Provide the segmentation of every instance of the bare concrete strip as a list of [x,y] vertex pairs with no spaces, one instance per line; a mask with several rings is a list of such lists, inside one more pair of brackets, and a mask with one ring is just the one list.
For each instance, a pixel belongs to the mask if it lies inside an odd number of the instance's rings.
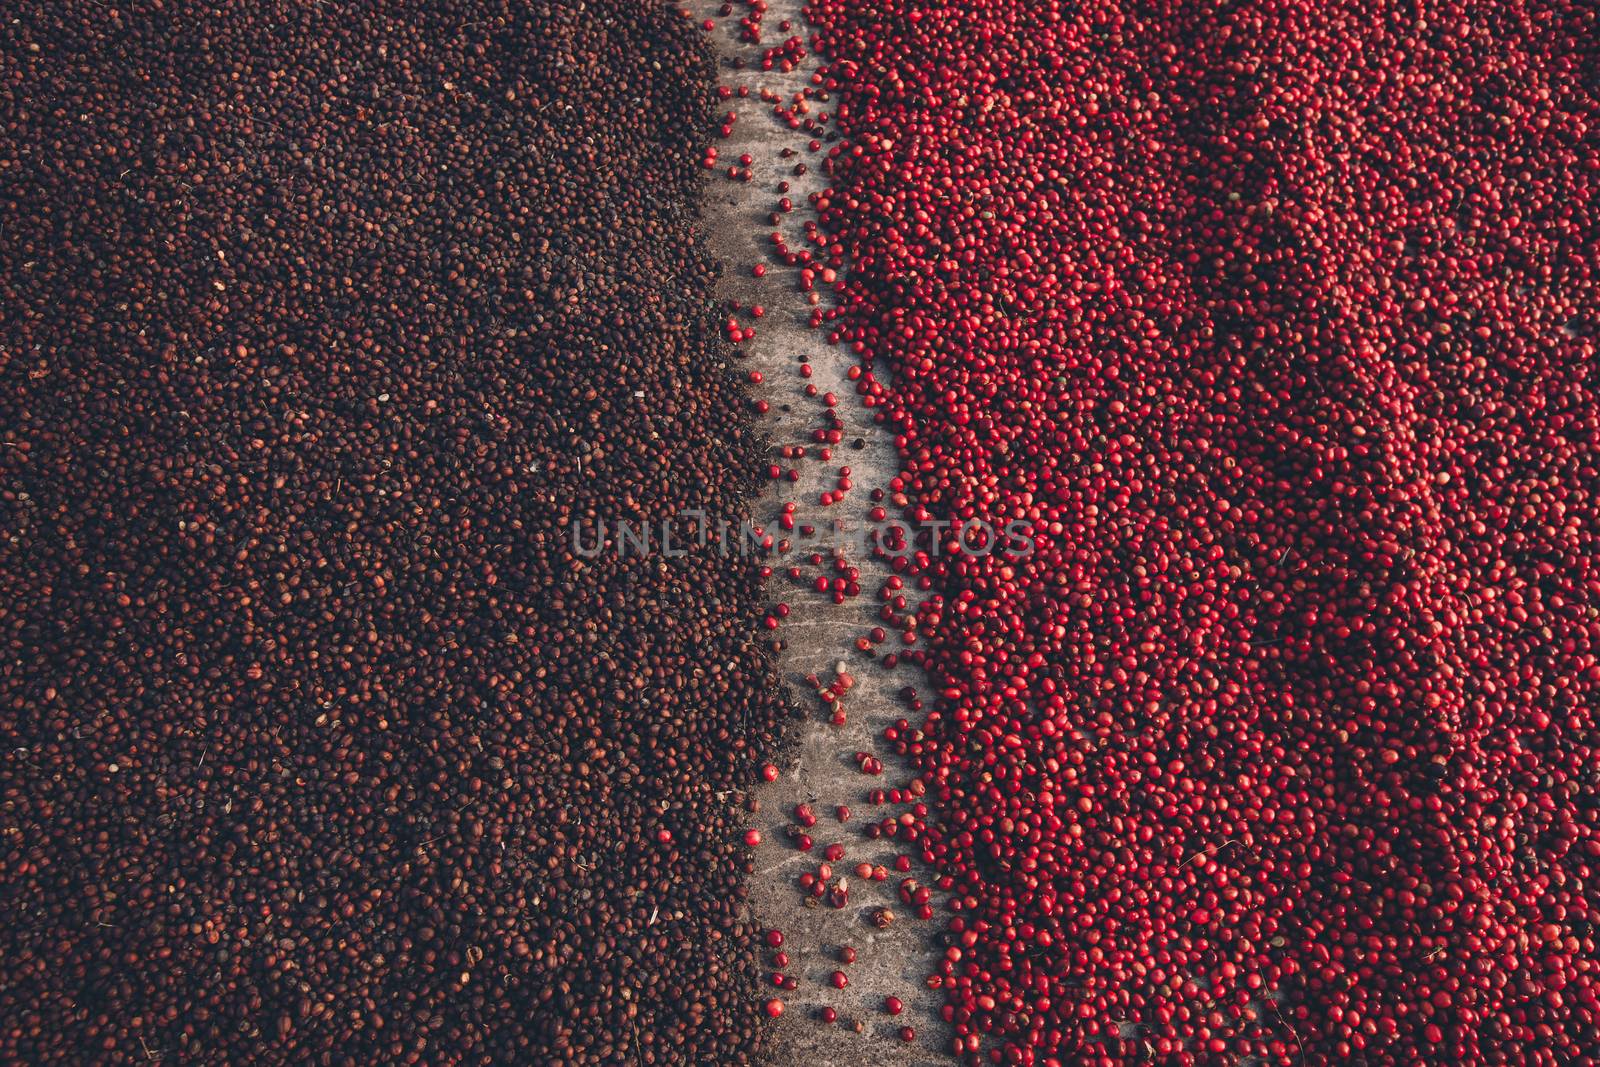
[[[897,898],[896,855],[912,855],[912,877],[931,882],[914,849],[887,838],[868,842],[861,829],[899,809],[867,804],[869,790],[903,784],[908,776],[879,745],[883,729],[907,713],[895,693],[908,683],[927,693],[921,672],[903,665],[890,672],[855,649],[854,640],[878,623],[876,592],[892,571],[867,556],[853,555],[863,594],[842,606],[785,578],[782,569],[815,550],[795,531],[788,556],[774,556],[770,595],[791,605],[791,613],[778,632],[788,643],[780,662],[785,678],[808,713],[794,762],[758,791],[761,810],[751,821],[762,833],[749,905],[757,922],[783,931],[797,991],[772,991],[788,1005],[766,1054],[772,1064],[915,1066],[950,1064],[948,1028],[937,1017],[943,995],[925,986],[942,952],[936,940],[946,912],[937,906],[932,922],[918,921]],[[714,33],[725,85],[749,85],[751,95],[726,102],[738,115],[732,138],[717,140],[719,170],[707,189],[704,220],[714,254],[726,265],[720,296],[765,308],[740,369],[761,371],[766,381],[753,389],[772,406],[764,427],[775,444],[804,444],[807,451],[798,483],[779,482],[759,502],[757,515],[774,516],[784,500],[797,502],[795,521],[825,531],[834,519],[865,525],[872,487],[883,487],[898,469],[892,438],[860,403],[845,373],[854,360],[807,324],[811,309],[798,285],[798,270],[769,259],[770,233],[779,228],[792,248],[806,247],[802,227],[812,213],[807,195],[827,185],[821,164],[827,149],[809,151],[810,135],[789,129],[759,97],[762,87],[782,93],[787,104],[817,69],[814,56],[789,73],[759,70],[762,47],[736,41],[737,19],[718,19]],[[843,842],[847,856],[833,867],[849,881],[848,907],[805,906],[797,877],[821,864],[826,846]],[[800,363],[810,363],[819,393],[835,392],[845,432],[829,463],[820,461],[810,435],[826,411],[821,400],[804,395]],[[833,727],[805,676],[812,673],[828,680],[842,661],[858,682],[843,698],[849,722]],[[806,32],[798,0],[772,0],[762,24],[767,47]],[[796,851],[787,832],[796,803],[810,803],[818,817],[810,853]],[[821,507],[818,495],[833,488],[841,465],[849,465],[854,488],[839,505]],[[857,751],[878,752],[886,765],[882,777],[862,775],[852,758]],[[891,867],[887,881],[862,883],[852,871],[862,861]],[[753,180],[739,183],[726,177],[725,168],[747,152],[752,158]],[[786,195],[795,207],[776,228],[767,219]],[[888,906],[897,918],[886,930],[872,925],[872,912]],[[696,0],[696,19],[716,17],[719,4]],[[859,952],[854,964],[841,965],[835,953],[846,943]],[[906,1004],[898,1018],[884,1012],[884,998],[893,995]],[[827,981],[836,968],[849,974],[849,987],[837,991]],[[841,826],[833,813],[838,804],[849,805],[852,820]],[[824,1005],[840,1013],[831,1027],[817,1018]],[[916,1041],[904,1044],[897,1033],[906,1024],[916,1029]],[[756,263],[768,265],[764,279],[751,276]],[[795,163],[805,163],[807,174],[795,175]]]

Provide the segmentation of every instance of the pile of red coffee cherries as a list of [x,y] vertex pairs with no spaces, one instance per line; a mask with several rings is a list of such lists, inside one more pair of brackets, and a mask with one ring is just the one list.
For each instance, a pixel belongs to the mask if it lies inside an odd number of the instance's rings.
[[1600,38],[1593,7],[1576,3],[1187,5],[815,0],[810,9],[845,141],[833,149],[821,224],[851,267],[833,336],[863,354],[859,390],[896,434],[904,468],[889,490],[914,514],[1030,524],[1032,551],[911,555],[903,569],[933,582],[913,631],[939,698],[898,745],[915,764],[932,811],[913,829],[951,899],[940,984],[959,1057],[997,1064],[1311,1062],[1595,1063],[1600,1041],[1595,922],[1600,916],[1600,662],[1600,427],[1595,359]]

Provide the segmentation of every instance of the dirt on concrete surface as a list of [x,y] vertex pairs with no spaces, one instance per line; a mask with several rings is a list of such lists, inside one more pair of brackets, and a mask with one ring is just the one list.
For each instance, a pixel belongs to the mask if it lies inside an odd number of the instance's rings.
[[[873,487],[883,487],[899,471],[891,433],[873,421],[845,374],[854,361],[847,350],[827,344],[827,330],[807,326],[812,310],[792,268],[771,257],[771,233],[781,231],[791,248],[805,248],[804,222],[815,217],[807,197],[828,184],[821,164],[832,141],[812,152],[812,136],[778,119],[760,89],[779,92],[788,106],[818,67],[813,55],[789,72],[760,70],[761,51],[792,36],[808,36],[797,0],[772,0],[761,24],[768,40],[761,45],[737,41],[737,20],[718,18],[712,33],[723,85],[749,87],[748,98],[732,97],[724,106],[738,115],[731,137],[715,141],[719,161],[702,201],[712,253],[725,265],[719,296],[764,308],[755,339],[742,343],[740,371],[760,370],[765,380],[751,389],[772,406],[763,427],[775,445],[804,444],[805,460],[773,462],[800,468],[799,483],[776,482],[756,507],[757,517],[774,516],[785,500],[797,503],[789,555],[774,557],[771,597],[792,607],[778,633],[787,643],[779,664],[795,698],[806,711],[793,758],[775,782],[759,787],[760,811],[750,821],[762,834],[748,901],[756,922],[783,931],[796,991],[772,991],[787,1003],[764,1055],[771,1064],[916,1066],[948,1065],[949,1028],[937,1016],[943,996],[925,985],[941,954],[942,899],[935,897],[935,919],[920,922],[898,898],[897,886],[907,876],[932,882],[916,848],[890,838],[867,840],[864,827],[899,810],[866,802],[871,789],[903,785],[909,776],[882,747],[883,729],[909,713],[896,693],[907,684],[926,692],[922,672],[904,663],[890,671],[855,648],[856,639],[877,624],[878,590],[892,572],[885,562],[853,550],[849,562],[860,568],[861,595],[836,606],[825,592],[788,580],[783,569],[815,550],[830,556],[835,519],[856,531],[867,526]],[[825,899],[808,908],[797,878],[822,863],[827,845],[843,843],[847,856],[832,867],[849,881],[849,906],[836,910]],[[843,698],[848,722],[833,726],[807,675],[830,680],[842,662],[857,682]],[[821,394],[836,393],[844,437],[825,463],[810,435],[826,415]],[[797,803],[809,803],[818,818],[810,852],[799,851],[788,832]],[[853,490],[832,507],[820,506],[819,494],[835,487],[841,465],[850,467]],[[883,776],[864,775],[853,758],[858,751],[876,752],[885,762]],[[861,882],[852,871],[862,861],[890,867],[885,882]],[[747,152],[752,158],[750,182],[729,179],[725,169]],[[881,906],[894,911],[893,925],[881,930],[870,920]],[[795,207],[774,227],[768,218],[786,195]],[[701,1],[693,8],[697,21],[716,16],[719,5]],[[850,985],[838,991],[827,980],[835,969],[846,971]],[[853,964],[839,964],[837,950],[847,944],[859,953]],[[898,855],[912,856],[910,875],[892,870]],[[906,1005],[898,1017],[884,1011],[888,995]],[[839,1012],[831,1026],[818,1017],[825,1005]],[[810,524],[818,531],[813,541],[799,536],[798,526]],[[898,1032],[907,1025],[916,1030],[915,1042],[903,1043]],[[838,823],[835,807],[849,806],[850,822]],[[832,298],[831,286],[818,284],[824,308]],[[818,398],[803,395],[807,381],[817,386]],[[800,376],[802,362],[814,368],[810,380]],[[751,274],[757,263],[767,264],[764,278]]]

